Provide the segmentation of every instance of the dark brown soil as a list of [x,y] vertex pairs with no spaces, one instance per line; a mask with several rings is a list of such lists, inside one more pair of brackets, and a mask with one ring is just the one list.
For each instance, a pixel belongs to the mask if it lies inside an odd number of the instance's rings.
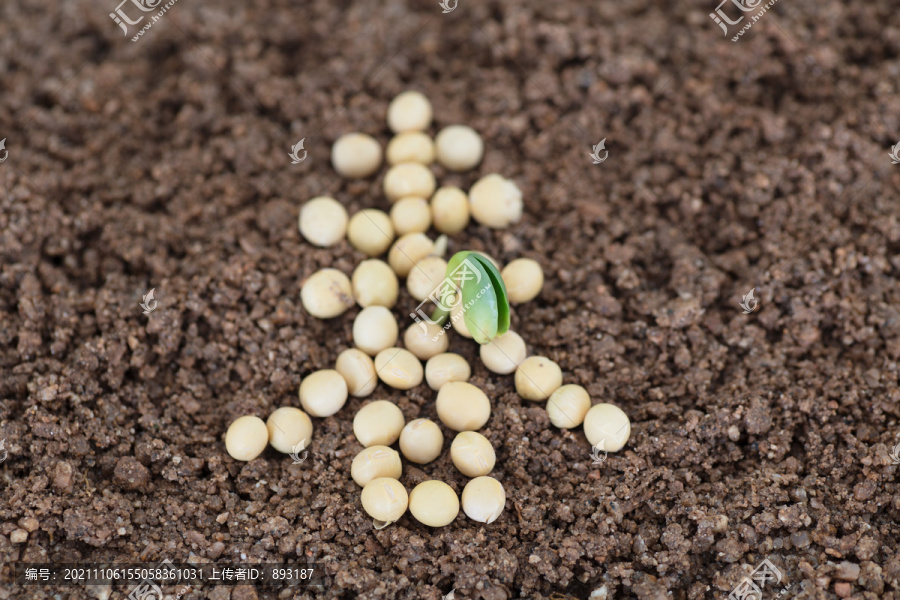
[[[0,5],[0,133],[10,154],[0,169],[0,431],[9,457],[0,466],[0,562],[126,561],[319,562],[331,580],[328,591],[293,595],[249,588],[193,588],[184,598],[442,598],[569,598],[662,599],[724,599],[747,571],[767,557],[785,576],[762,597],[801,598],[900,598],[900,489],[890,452],[900,439],[900,313],[899,169],[887,155],[900,136],[900,10],[889,0],[846,3],[780,1],[735,44],[708,18],[717,2],[468,2],[443,15],[437,1],[351,3],[181,0],[134,44],[108,16],[117,3],[24,1]],[[302,280],[324,265],[350,272],[363,256],[346,244],[315,250],[300,237],[296,223],[300,203],[319,194],[335,195],[350,209],[387,206],[378,179],[349,183],[338,180],[329,163],[330,143],[340,134],[360,129],[388,141],[384,116],[388,100],[407,87],[423,90],[435,105],[436,124],[468,123],[484,135],[487,155],[476,173],[437,177],[466,187],[488,171],[514,178],[524,192],[527,214],[518,227],[498,232],[473,225],[451,240],[450,251],[479,248],[504,261],[533,256],[545,268],[546,286],[536,302],[514,309],[513,323],[533,352],[560,362],[567,382],[585,385],[595,401],[613,401],[631,416],[634,432],[625,450],[594,467],[583,433],[552,428],[542,406],[519,399],[509,377],[486,372],[472,342],[455,336],[451,346],[473,364],[473,382],[488,392],[495,412],[484,432],[497,449],[496,475],[508,492],[507,511],[490,527],[460,517],[447,528],[429,529],[408,516],[382,532],[373,530],[348,469],[359,447],[350,430],[357,399],[332,418],[318,419],[310,458],[300,466],[270,449],[252,463],[236,463],[224,452],[223,433],[233,418],[297,404],[297,384],[314,369],[329,368],[348,343],[355,309],[327,323],[311,318],[299,305]],[[0,598],[108,598],[109,589],[23,587],[0,582]],[[434,394],[424,385],[404,394],[380,385],[374,397],[397,401],[408,419],[434,415]],[[466,481],[445,456],[427,466],[405,465],[404,485],[439,477],[459,492]],[[745,316],[738,303],[755,286],[760,309]],[[593,166],[588,151],[604,137],[610,158]],[[159,309],[145,317],[137,304],[154,287]],[[309,157],[293,166],[286,153],[302,137]],[[415,304],[405,293],[395,313],[402,320]]]

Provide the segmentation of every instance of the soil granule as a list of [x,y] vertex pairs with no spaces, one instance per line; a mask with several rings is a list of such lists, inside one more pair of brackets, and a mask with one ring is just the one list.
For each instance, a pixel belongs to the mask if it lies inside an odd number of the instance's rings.
[[[116,3],[24,1],[0,5],[0,135],[9,154],[0,167],[0,427],[7,457],[0,467],[0,562],[316,562],[327,576],[327,590],[279,591],[249,586],[192,588],[183,599],[334,598],[439,600],[453,589],[457,599],[724,599],[750,570],[767,558],[784,576],[764,589],[762,597],[900,599],[900,489],[892,450],[900,440],[899,168],[887,155],[900,136],[900,12],[892,2],[778,2],[734,43],[709,17],[717,1],[463,2],[446,14],[435,1],[313,2],[179,0],[134,43],[109,17]],[[630,416],[634,430],[626,448],[595,465],[584,433],[553,428],[542,405],[519,399],[511,377],[486,372],[473,342],[454,335],[450,349],[471,361],[474,382],[490,396],[494,412],[483,432],[498,451],[494,475],[508,491],[507,510],[489,527],[460,516],[449,526],[433,530],[407,516],[379,532],[362,510],[349,463],[361,448],[352,434],[352,416],[364,402],[353,398],[336,416],[318,420],[307,460],[297,465],[271,448],[251,463],[237,463],[226,454],[222,435],[233,418],[296,405],[300,378],[328,367],[348,344],[356,308],[328,322],[310,317],[299,304],[303,279],[325,266],[349,273],[364,257],[346,242],[317,250],[301,238],[296,222],[301,203],[317,195],[333,195],[349,209],[388,208],[379,176],[351,182],[338,179],[329,162],[330,145],[341,133],[364,131],[387,143],[386,106],[398,92],[422,90],[435,106],[435,126],[470,124],[485,140],[484,162],[473,172],[455,175],[434,167],[439,184],[467,187],[492,171],[514,180],[524,192],[525,216],[504,232],[473,225],[450,239],[449,252],[481,249],[502,262],[529,256],[542,264],[547,282],[536,301],[513,308],[512,326],[535,353],[560,363],[566,383],[585,385],[594,402],[613,402]],[[26,587],[11,583],[3,565],[0,599],[125,598],[125,588]],[[404,393],[380,385],[370,398],[396,401],[406,418],[435,417],[434,394],[425,384]],[[447,430],[445,453],[429,465],[404,464],[404,485],[436,477],[460,492],[467,481],[450,462]],[[394,313],[405,328],[416,302],[404,291]],[[286,154],[302,137],[308,157],[296,166]],[[147,316],[138,305],[152,288],[159,307]],[[752,288],[759,307],[746,315],[739,303]],[[603,139],[608,157],[596,166],[588,154]]]

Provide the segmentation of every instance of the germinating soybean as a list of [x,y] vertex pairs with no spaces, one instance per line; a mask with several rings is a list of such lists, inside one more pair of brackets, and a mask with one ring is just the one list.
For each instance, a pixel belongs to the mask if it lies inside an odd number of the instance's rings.
[[363,307],[380,306],[391,308],[396,304],[399,292],[399,284],[396,274],[386,262],[378,259],[369,259],[361,262],[353,272],[351,279],[353,294],[358,304]]
[[520,258],[512,261],[500,272],[507,290],[509,301],[517,304],[531,301],[538,296],[543,286],[544,280],[542,268],[537,261],[527,258]]
[[328,417],[338,412],[346,402],[348,392],[347,385],[343,377],[335,370],[320,370],[310,374],[301,382],[298,394],[301,405],[308,414],[314,417]]
[[482,140],[479,134],[470,127],[462,125],[451,125],[442,129],[435,138],[436,153],[438,161],[447,169],[453,171],[465,171],[473,169],[481,162],[484,149]]
[[346,234],[348,219],[347,211],[339,202],[329,197],[316,197],[304,204],[300,211],[299,218],[299,228],[301,233],[310,243],[322,247],[329,247],[340,241]]
[[517,221],[521,218],[523,208],[522,193],[514,182],[496,174],[490,174],[477,181],[469,191],[469,198],[472,217],[479,223],[488,227],[502,229]]
[[509,330],[505,333],[496,337],[487,344],[480,345],[479,351],[481,360],[487,369],[498,374],[508,374],[514,372],[527,356],[527,349],[524,340],[515,332]]
[[371,136],[361,133],[348,133],[337,139],[332,148],[331,158],[334,169],[341,176],[347,178],[364,178],[376,172],[382,163],[382,149],[377,140]]
[[462,509],[469,518],[475,521],[490,524],[498,518],[505,508],[506,498],[505,490],[500,482],[492,477],[482,476],[473,479],[466,484],[462,494]]
[[362,209],[351,217],[348,224],[347,233],[348,240],[354,248],[371,257],[380,256],[386,252],[394,240],[395,235],[390,218],[387,213],[377,209]]
[[225,436],[226,451],[236,460],[245,461],[251,461],[260,455],[264,450],[268,442],[268,430],[265,423],[258,417],[248,415],[236,419],[229,427]]
[[390,212],[390,217],[396,234],[401,236],[410,233],[423,233],[427,231],[431,225],[431,210],[426,200],[421,197],[403,197],[393,205]]
[[377,445],[391,446],[399,437],[405,423],[402,411],[394,404],[386,400],[378,400],[365,405],[357,413],[353,421],[353,432],[360,444],[366,447]]
[[469,200],[467,195],[460,188],[450,186],[439,188],[431,198],[432,219],[436,230],[446,234],[455,234],[463,230],[468,225],[470,217]]
[[266,421],[269,442],[277,451],[288,454],[294,452],[295,448],[299,451],[305,449],[311,441],[313,432],[313,424],[308,415],[301,410],[294,407],[282,407],[275,410]]
[[426,464],[436,459],[441,454],[444,438],[439,426],[429,419],[421,418],[408,422],[401,432],[399,439],[399,446],[402,453],[408,460],[418,464]]
[[353,341],[356,347],[370,355],[374,356],[384,349],[394,346],[398,338],[399,332],[396,320],[390,310],[382,306],[370,306],[361,310],[355,319],[352,328]]
[[426,165],[433,164],[435,157],[435,146],[431,138],[425,133],[417,131],[409,131],[397,135],[388,143],[386,154],[388,164],[393,165],[408,162],[416,162]]
[[404,347],[421,360],[428,360],[435,356],[446,352],[449,345],[449,337],[440,325],[421,321],[409,326],[404,335]]
[[388,348],[378,353],[375,358],[375,367],[379,378],[386,384],[396,389],[405,390],[418,386],[424,378],[424,372],[421,362],[411,353],[407,350],[399,348]]
[[425,95],[418,91],[410,90],[401,93],[394,98],[389,105],[387,113],[387,122],[390,129],[395,133],[400,133],[410,131],[424,131],[430,127],[433,113],[431,103]]
[[438,392],[436,402],[436,410],[440,419],[446,426],[455,431],[474,431],[484,426],[490,418],[491,409],[489,400],[483,391],[468,382],[449,382],[442,386]]
[[520,364],[516,371],[514,379],[517,392],[524,400],[539,401],[547,400],[562,384],[562,372],[558,364],[546,357],[540,356],[534,356],[528,358]]
[[421,483],[414,488],[409,496],[409,508],[411,513],[419,522],[432,527],[440,527],[450,524],[459,513],[459,500],[457,495],[450,486],[443,482],[435,480],[429,480]]
[[451,445],[451,460],[459,471],[469,477],[477,477],[489,474],[495,465],[496,459],[494,448],[486,437],[476,431],[465,431],[457,434]]
[[630,436],[631,428],[630,421],[625,413],[617,406],[606,403],[594,405],[585,415],[584,424],[584,430],[586,438],[592,446],[596,446],[603,441],[603,449],[610,452],[617,452],[626,444]]
[[569,429],[576,427],[582,424],[588,411],[591,407],[591,400],[587,391],[581,386],[572,384],[562,386],[552,393],[548,401],[546,408],[551,423],[558,428]]
[[376,527],[381,528],[398,520],[407,510],[409,503],[409,497],[406,490],[400,482],[395,479],[384,477],[379,477],[368,482],[363,488],[361,496],[361,503],[367,514],[377,521]]
[[385,195],[392,203],[404,197],[415,196],[429,199],[435,190],[436,184],[434,176],[428,167],[416,162],[407,162],[392,166],[385,175],[383,185]]
[[380,445],[375,445],[364,449],[355,456],[351,464],[351,476],[356,483],[362,487],[374,479],[381,477],[399,479],[402,474],[402,465],[399,453],[389,447]]
[[428,385],[431,389],[437,391],[445,384],[452,381],[458,381],[467,382],[471,375],[471,369],[469,363],[460,355],[453,353],[442,353],[428,359],[425,366],[425,378]]
[[321,319],[333,318],[342,314],[355,303],[350,280],[344,273],[336,269],[327,268],[316,272],[304,282],[301,291],[301,301],[305,309],[312,315]]
[[377,384],[377,378],[373,359],[361,350],[355,348],[351,348],[339,353],[335,365],[335,369],[345,380],[349,394],[354,397],[366,397],[373,392]]

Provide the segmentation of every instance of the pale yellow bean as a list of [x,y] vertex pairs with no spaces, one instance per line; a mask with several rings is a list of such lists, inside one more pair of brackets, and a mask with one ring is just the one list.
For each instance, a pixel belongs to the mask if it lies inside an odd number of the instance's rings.
[[320,370],[312,373],[302,380],[298,392],[300,402],[306,413],[314,417],[328,417],[338,412],[346,402],[348,392],[347,385],[343,377],[335,370]]
[[385,253],[394,241],[395,234],[390,218],[387,213],[377,209],[362,209],[351,217],[348,224],[347,235],[349,241],[353,247],[371,257],[379,256]]
[[539,401],[547,400],[562,384],[562,373],[558,364],[546,357],[540,356],[534,356],[528,358],[520,364],[516,371],[514,379],[517,392],[524,400]]
[[367,514],[377,521],[376,527],[382,527],[394,522],[401,518],[408,508],[409,498],[406,490],[400,482],[395,479],[384,477],[379,477],[368,482],[364,487],[361,494],[361,503]]
[[471,480],[466,485],[462,494],[462,509],[469,518],[475,521],[490,524],[498,518],[505,508],[506,498],[505,491],[501,483],[492,477],[482,476]]
[[487,344],[481,345],[479,350],[481,359],[487,369],[497,374],[508,374],[514,372],[527,356],[527,349],[524,340],[514,331],[509,330],[505,333],[496,337]]
[[378,400],[365,405],[357,413],[353,421],[353,431],[358,441],[365,447],[376,445],[390,446],[399,438],[405,422],[402,412],[395,404],[386,400]]
[[471,375],[471,368],[467,361],[460,355],[453,353],[442,353],[428,359],[425,366],[425,375],[426,381],[431,389],[437,391],[445,384],[452,381],[458,381],[467,382]]
[[267,420],[268,437],[270,445],[278,451],[287,454],[305,449],[311,441],[313,432],[313,424],[308,415],[301,410],[293,407],[282,407],[275,410]]
[[378,353],[375,358],[375,365],[378,376],[384,383],[396,389],[405,390],[418,386],[424,379],[424,370],[421,361],[407,350],[399,348],[388,348]]
[[361,310],[354,321],[352,329],[353,340],[356,347],[373,357],[383,350],[394,346],[399,336],[399,329],[395,318],[389,309],[382,306],[370,306]]
[[551,422],[555,426],[559,428],[571,429],[582,424],[588,411],[591,407],[591,400],[587,391],[581,386],[573,384],[560,386],[550,397],[546,409]]
[[630,421],[626,414],[617,406],[606,403],[594,405],[587,413],[584,420],[584,429],[586,437],[592,446],[597,446],[602,443],[601,449],[610,452],[617,452],[622,449],[630,437],[631,427]]
[[451,460],[460,472],[469,477],[477,477],[489,474],[492,470],[496,462],[496,455],[493,447],[488,439],[480,433],[473,431],[466,431],[458,433],[451,445]]
[[368,397],[374,390],[378,382],[373,359],[362,351],[355,348],[350,348],[340,353],[337,358],[335,368],[345,380],[350,395],[354,397]]
[[468,382],[450,382],[443,385],[438,392],[436,402],[436,408],[439,418],[446,426],[455,431],[474,431],[484,426],[490,418],[491,409],[489,400],[483,391]]
[[377,140],[370,135],[359,133],[348,133],[337,139],[332,148],[331,158],[334,169],[341,176],[347,178],[365,178],[377,171],[382,161],[382,149]]
[[356,483],[362,487],[374,479],[382,477],[398,479],[402,476],[402,465],[399,453],[386,446],[375,445],[364,449],[356,455],[351,464],[351,476]]
[[332,318],[342,314],[355,303],[350,280],[344,273],[336,269],[327,268],[318,271],[305,280],[301,289],[301,301],[304,307],[312,316],[322,319]]
[[361,262],[354,271],[351,280],[354,295],[358,304],[363,307],[376,305],[391,308],[396,304],[399,292],[399,284],[396,274],[386,262],[378,259],[369,259]]
[[450,524],[459,513],[459,500],[457,495],[450,486],[443,482],[434,480],[419,483],[409,495],[409,505],[410,511],[419,522],[432,527],[441,527]]
[[408,422],[401,432],[399,440],[400,450],[407,459],[418,464],[425,464],[434,460],[440,455],[443,445],[443,435],[438,425],[429,419],[421,418]]
[[251,461],[257,457],[264,451],[268,441],[268,430],[266,425],[260,418],[248,415],[236,419],[229,427],[225,436],[225,443],[228,454],[237,461]]
[[477,181],[472,187],[469,192],[470,207],[472,216],[477,222],[488,227],[502,229],[520,220],[523,209],[522,194],[516,183],[497,174],[490,174]]

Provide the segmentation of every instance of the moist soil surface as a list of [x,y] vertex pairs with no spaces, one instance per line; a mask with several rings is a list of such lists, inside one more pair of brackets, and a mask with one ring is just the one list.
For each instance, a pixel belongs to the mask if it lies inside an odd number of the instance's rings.
[[[203,585],[183,590],[182,598],[391,598],[439,600],[453,589],[457,599],[721,599],[766,558],[782,573],[763,588],[763,598],[900,598],[900,489],[898,483],[900,317],[898,192],[900,171],[887,154],[900,137],[900,13],[892,2],[778,2],[733,43],[731,38],[751,15],[725,35],[709,16],[716,2],[463,2],[446,14],[436,2],[179,1],[135,41],[113,21],[114,3],[23,1],[0,6],[0,133],[9,155],[0,166],[0,434],[7,455],[0,468],[0,561],[4,562],[184,562],[317,564],[324,588],[303,590]],[[434,394],[425,384],[403,393],[380,384],[370,399],[351,399],[337,415],[317,420],[308,458],[299,464],[269,448],[252,463],[236,462],[225,451],[223,435],[233,418],[298,405],[298,383],[349,346],[356,307],[328,322],[312,318],[299,304],[303,280],[325,266],[351,273],[364,256],[345,242],[317,249],[300,237],[296,220],[303,201],[330,194],[349,209],[388,208],[380,174],[362,181],[342,181],[330,166],[330,146],[340,134],[359,130],[389,141],[384,115],[390,98],[410,87],[425,92],[434,104],[435,126],[466,123],[483,135],[486,157],[475,171],[456,175],[433,166],[439,184],[464,187],[491,171],[513,179],[524,193],[524,218],[506,231],[472,225],[449,240],[449,251],[482,250],[503,263],[525,256],[541,262],[547,279],[538,299],[513,309],[512,324],[534,354],[550,357],[597,402],[614,402],[630,416],[634,428],[625,449],[595,461],[581,429],[559,430],[551,425],[543,404],[519,399],[511,376],[487,372],[472,341],[454,334],[449,348],[471,361],[473,382],[489,395],[494,411],[483,432],[497,450],[496,476],[509,495],[504,513],[490,526],[460,516],[446,528],[428,528],[408,515],[381,531],[363,511],[349,465],[361,447],[351,432],[354,412],[372,398],[396,401],[406,418],[435,417]],[[6,564],[0,598],[126,598],[127,587],[23,586],[12,582]],[[404,462],[403,485],[440,478],[459,493],[467,481],[449,459],[450,430],[445,429],[445,453],[427,466]],[[394,311],[403,329],[417,303],[404,289]],[[146,316],[138,304],[152,288],[159,306]],[[307,159],[294,165],[287,153],[302,138]],[[121,9],[133,19],[142,13],[131,3]]]

